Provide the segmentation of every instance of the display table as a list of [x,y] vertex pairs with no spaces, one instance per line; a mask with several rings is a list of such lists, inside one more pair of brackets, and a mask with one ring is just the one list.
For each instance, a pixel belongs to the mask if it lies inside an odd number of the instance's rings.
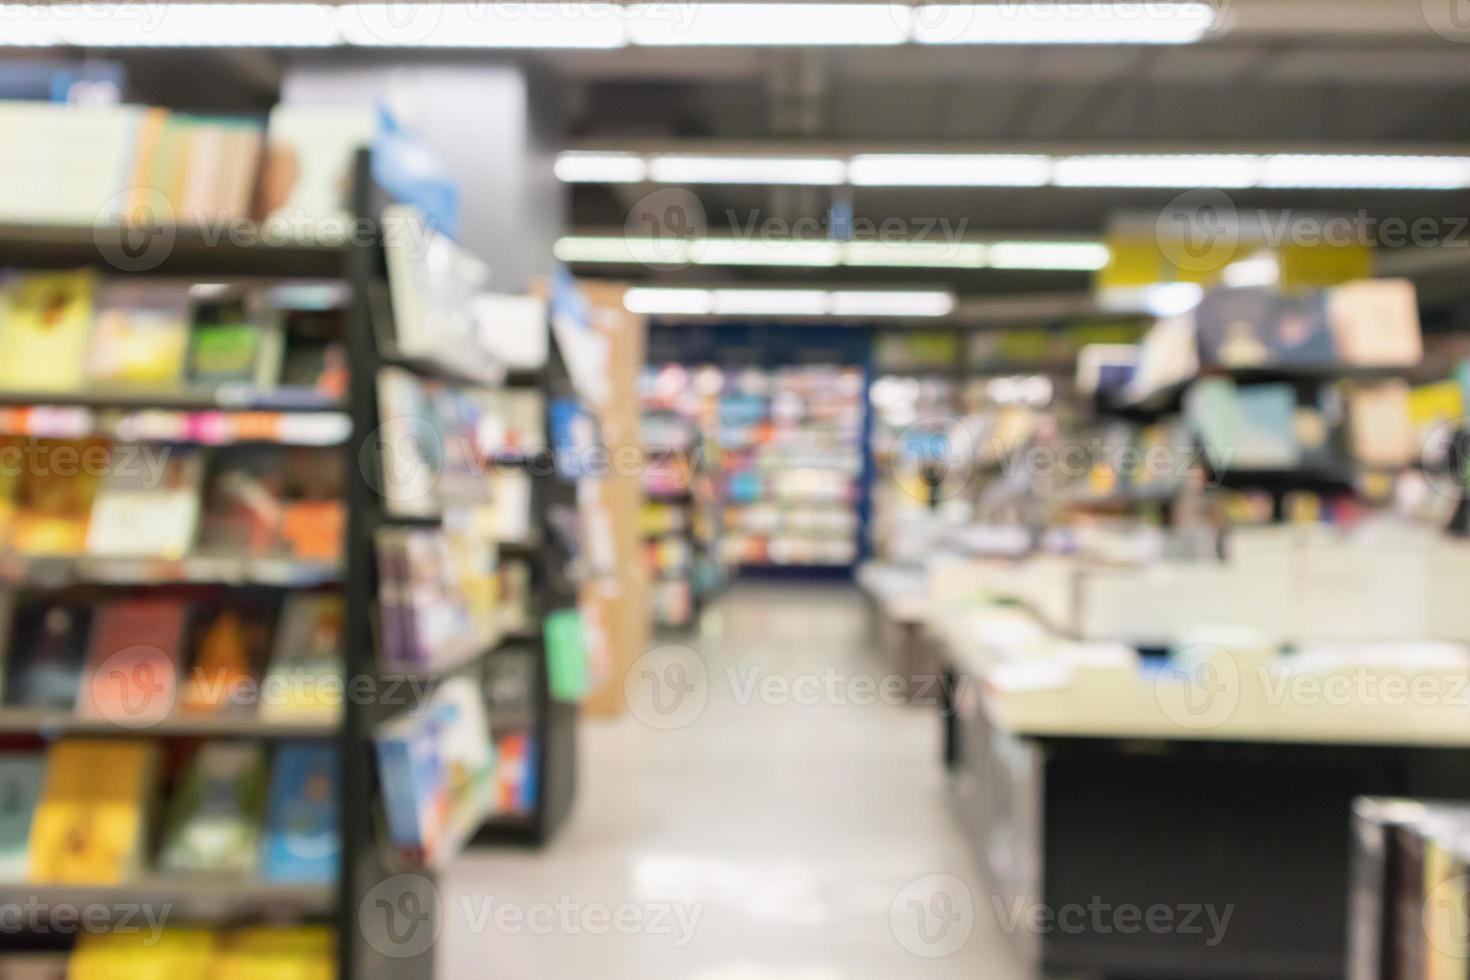
[[867,600],[877,648],[886,659],[892,675],[903,679],[910,699],[917,700],[932,693],[935,687],[931,681],[938,671],[935,655],[924,629],[930,606],[927,584],[928,572],[925,568],[867,561],[857,569],[856,580]]
[[1196,675],[1121,669],[1116,650],[1062,646],[1020,609],[934,602],[925,620],[956,693],[945,714],[946,753],[958,815],[988,882],[987,894],[976,899],[977,915],[995,915],[1026,964],[1050,976],[1329,978],[1343,975],[1351,802],[1360,794],[1464,798],[1470,791],[1470,713],[1447,673],[1436,704],[1342,704],[1335,698],[1310,699],[1301,668],[1242,661],[1233,677],[1215,661]]

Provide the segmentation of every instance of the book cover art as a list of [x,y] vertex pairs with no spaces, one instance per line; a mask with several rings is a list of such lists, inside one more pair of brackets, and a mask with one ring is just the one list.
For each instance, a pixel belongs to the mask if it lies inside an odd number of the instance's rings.
[[159,858],[159,867],[166,872],[208,872],[247,874],[254,871],[258,857],[261,821],[263,817],[268,783],[265,749],[260,743],[236,742],[209,742],[200,747],[193,759],[184,780],[171,803]]
[[435,737],[434,726],[425,715],[410,715],[384,728],[374,737],[384,795],[384,807],[390,839],[395,847],[416,859],[432,854],[439,844],[448,810],[444,770]]
[[157,762],[157,745],[146,741],[76,739],[59,741],[50,749],[40,802],[33,822],[30,843],[30,880],[42,883],[113,884],[128,880],[141,864],[148,810]]
[[87,362],[87,379],[102,387],[163,389],[176,388],[181,382],[189,338],[190,314],[187,290],[174,286],[125,282],[106,285],[99,294],[97,319]]
[[102,475],[108,468],[111,456],[107,443],[95,440],[31,440],[26,443],[15,491],[15,509],[12,521],[10,546],[12,550],[33,555],[77,556],[85,551],[93,505]]
[[0,390],[62,392],[79,390],[84,382],[83,367],[93,324],[93,298],[96,276],[89,271],[33,274],[20,277],[6,287],[0,297]]
[[200,550],[205,553],[260,557],[279,551],[286,463],[282,453],[273,447],[232,450],[217,466],[206,491],[206,504],[200,531]]
[[168,718],[175,704],[182,656],[187,610],[183,602],[161,599],[134,599],[101,605],[95,618],[78,707],[78,714],[132,727],[145,727]]
[[330,744],[323,742],[294,741],[281,744],[276,754],[270,788],[261,859],[261,876],[269,881],[328,882],[335,881],[340,844],[338,825],[338,754]]
[[87,552],[98,557],[145,557],[175,560],[183,557],[192,549],[198,532],[205,458],[197,451],[169,446],[156,471],[144,466],[136,455],[111,467],[102,484],[92,508],[87,541]]
[[1194,313],[1199,349],[1199,359],[1202,364],[1235,367],[1259,366],[1271,362],[1281,309],[1281,300],[1274,292],[1263,288],[1249,287],[1245,288],[1222,288],[1209,291],[1202,299]]
[[335,956],[335,935],[328,926],[261,926],[234,930],[224,936],[210,980],[333,980],[337,975]]
[[581,612],[575,609],[556,611],[546,616],[544,624],[548,679],[552,697],[559,701],[577,702],[587,695],[590,682],[588,656]]
[[254,309],[245,294],[237,293],[201,301],[195,306],[187,366],[187,376],[191,383],[207,387],[225,384],[240,384],[263,388],[273,387],[278,380],[282,355],[280,322],[274,312]]
[[242,606],[229,607],[196,617],[194,635],[189,647],[193,652],[193,662],[189,669],[180,704],[184,712],[194,714],[234,713],[246,714],[254,711],[258,698],[258,683],[271,640],[271,623],[267,609]]
[[339,595],[299,594],[287,599],[277,631],[270,663],[262,689],[260,715],[266,720],[330,720],[336,718],[341,711],[343,604]]
[[24,881],[29,865],[29,841],[31,824],[38,804],[45,772],[45,755],[40,752],[0,753],[0,881]]
[[71,959],[69,980],[181,980],[185,978],[216,977],[217,951],[221,938],[215,931],[169,926],[158,931],[148,928],[100,933],[83,929]]
[[1346,363],[1364,366],[1414,366],[1423,358],[1422,336],[1416,292],[1412,281],[1397,279],[1354,281],[1328,290],[1327,313],[1330,327],[1339,356]]
[[4,690],[4,702],[7,706],[72,710],[76,703],[89,641],[92,614],[88,607],[78,604],[39,602],[22,602],[14,612]]

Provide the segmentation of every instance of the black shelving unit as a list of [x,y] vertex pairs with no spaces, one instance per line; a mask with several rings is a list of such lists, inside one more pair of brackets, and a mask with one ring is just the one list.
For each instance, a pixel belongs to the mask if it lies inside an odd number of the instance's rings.
[[[0,393],[0,406],[59,405],[104,410],[339,412],[349,418],[351,434],[335,443],[345,465],[345,538],[342,563],[291,562],[200,556],[173,561],[24,558],[0,554],[0,584],[56,588],[76,584],[144,586],[206,583],[231,587],[339,587],[344,600],[343,669],[347,692],[364,683],[371,691],[401,675],[384,673],[375,633],[378,611],[377,531],[396,525],[376,487],[379,368],[396,365],[452,383],[486,383],[454,369],[380,350],[377,328],[383,321],[387,274],[378,219],[387,197],[372,180],[370,155],[365,149],[356,156],[350,205],[360,233],[350,243],[302,245],[244,244],[183,228],[163,231],[169,246],[146,263],[118,262],[119,248],[137,246],[122,227],[66,228],[0,225],[0,260],[6,268],[41,269],[95,268],[108,276],[309,279],[346,284],[344,342],[350,374],[347,399],[323,399],[290,390],[159,393]],[[173,719],[142,729],[77,717],[65,712],[0,708],[0,735],[172,738],[331,739],[339,752],[339,878],[329,886],[143,877],[115,886],[0,884],[0,899],[21,903],[58,896],[67,900],[168,903],[184,919],[206,923],[307,920],[334,925],[341,980],[428,980],[434,976],[432,947],[416,957],[369,938],[363,911],[368,900],[398,907],[412,891],[433,914],[432,869],[396,866],[384,847],[374,732],[393,712],[383,705],[347,696],[338,722],[277,722],[261,719]],[[547,612],[576,605],[576,592],[545,529],[547,507],[558,500],[575,500],[575,487],[560,481],[547,453],[497,465],[524,465],[533,478],[533,525],[544,529],[540,546],[508,546],[504,553],[532,559],[535,594],[534,628],[464,657],[434,674],[437,679],[477,670],[504,648],[532,649],[536,655],[537,807],[529,813],[493,818],[473,840],[545,842],[566,818],[576,789],[575,706],[550,697],[541,624]],[[504,383],[538,387],[548,407],[554,394],[571,386],[555,351],[545,370],[508,375]]]

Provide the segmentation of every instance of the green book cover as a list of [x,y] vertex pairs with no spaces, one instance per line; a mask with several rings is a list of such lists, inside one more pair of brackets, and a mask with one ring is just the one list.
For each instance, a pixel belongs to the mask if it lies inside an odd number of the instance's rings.
[[197,383],[252,382],[256,379],[258,361],[261,353],[262,333],[258,325],[247,323],[220,323],[195,326],[190,361],[190,378]]
[[40,794],[45,772],[44,753],[0,753],[0,881],[18,881],[27,878],[30,827]]
[[577,609],[555,611],[545,618],[544,637],[550,693],[555,700],[566,702],[578,702],[587,695],[590,685],[588,660],[581,616]]
[[255,868],[268,779],[263,746],[255,743],[209,742],[200,748],[171,804],[159,862],[161,869],[168,872],[220,872],[250,874]]

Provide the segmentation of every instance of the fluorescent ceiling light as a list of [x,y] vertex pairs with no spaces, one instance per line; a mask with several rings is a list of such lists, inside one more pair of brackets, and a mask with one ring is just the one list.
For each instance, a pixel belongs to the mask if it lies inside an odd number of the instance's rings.
[[340,28],[348,44],[364,46],[394,46],[474,48],[618,48],[626,45],[621,8],[613,3],[589,2],[571,4],[499,3],[393,3],[346,4],[339,9]]
[[927,44],[1186,44],[1199,41],[1213,27],[1216,17],[1212,3],[1162,3],[1134,2],[1112,3],[1003,3],[923,4],[914,9],[912,39]]
[[841,245],[833,242],[796,240],[778,241],[763,241],[732,239],[702,239],[692,249],[693,262],[703,265],[750,265],[828,267],[837,265],[842,257]]
[[568,151],[559,154],[554,165],[554,172],[557,178],[564,182],[617,183],[634,183],[644,181],[647,177],[647,165],[641,155],[624,152],[604,152]]
[[1250,155],[1117,155],[1064,156],[1055,161],[1052,182],[1059,186],[1090,187],[1186,187],[1245,188],[1255,186],[1260,178],[1261,162],[1258,157]]
[[56,18],[50,14],[51,7],[38,4],[0,4],[0,47],[10,46],[19,47],[46,47],[62,43]]
[[564,237],[554,244],[554,255],[562,262],[592,264],[639,264],[651,266],[668,265],[687,265],[693,261],[695,240],[671,238],[656,239],[607,236],[585,236],[581,237]]
[[1106,245],[1094,242],[1035,242],[1004,241],[993,243],[989,249],[989,264],[991,268],[1061,271],[1090,271],[1103,268],[1109,261],[1110,253]]
[[834,291],[831,295],[831,314],[838,316],[892,316],[937,317],[945,316],[952,312],[955,304],[952,294],[941,291],[855,291]]
[[624,307],[631,312],[645,314],[705,315],[714,311],[714,297],[710,290],[643,287],[627,289],[624,295]]
[[987,263],[987,246],[978,243],[914,241],[889,242],[879,240],[847,242],[843,249],[843,264],[850,266],[875,267],[963,268],[981,268]]
[[645,3],[629,7],[626,25],[630,42],[643,46],[679,46],[896,45],[909,41],[910,15],[906,7],[884,3],[716,3],[677,4]]
[[663,155],[651,157],[648,162],[648,175],[654,181],[664,183],[705,184],[750,184],[836,185],[844,183],[847,165],[840,159],[815,157]]
[[613,235],[586,235],[562,237],[555,245],[555,256],[563,262],[587,264],[674,264],[827,267],[839,266],[868,267],[966,269],[990,268],[1086,271],[1104,267],[1110,257],[1106,245],[1093,241],[1003,241],[991,243],[956,241],[855,241],[845,242],[790,240],[783,241],[705,238],[676,239],[630,238]]
[[826,314],[829,309],[829,298],[827,292],[819,290],[776,289],[718,289],[713,291],[714,301],[714,313],[722,315],[779,315],[818,316]]
[[[332,7],[318,4],[279,3],[265,4],[235,3],[167,3],[128,5],[89,4],[48,4],[41,15],[34,6],[29,16],[39,17],[53,25],[62,44],[92,47],[324,47],[342,43]],[[0,23],[8,33],[11,19],[7,15]]]
[[849,181],[856,186],[1043,186],[1050,177],[1050,160],[1044,155],[862,154],[853,157],[849,165]]
[[933,290],[889,291],[745,288],[741,289],[693,289],[641,287],[627,290],[624,299],[624,306],[632,312],[650,315],[709,315],[744,316],[943,317],[954,309],[954,296],[948,292]]
[[1459,156],[1333,155],[1281,154],[1266,157],[1261,186],[1277,188],[1426,189],[1458,189],[1470,187],[1470,158]]
[[787,184],[817,186],[840,185],[906,187],[1031,187],[1048,185],[1082,187],[1180,187],[1324,189],[1443,190],[1470,188],[1470,156],[1366,154],[1121,154],[1061,156],[985,154],[859,154],[849,158],[667,154],[644,159],[633,153],[573,152],[560,154],[556,168],[559,178],[574,182],[630,182],[642,179],[674,184],[727,183],[760,185]]

